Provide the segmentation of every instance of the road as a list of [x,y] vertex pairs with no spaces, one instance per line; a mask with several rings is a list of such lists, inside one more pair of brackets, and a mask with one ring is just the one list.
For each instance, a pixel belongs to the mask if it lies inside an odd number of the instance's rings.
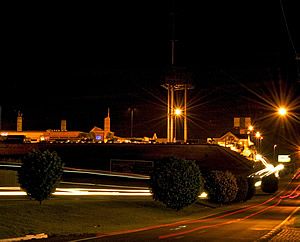
[[300,174],[297,175],[283,190],[267,200],[251,204],[238,209],[216,214],[195,220],[182,221],[171,224],[158,225],[129,231],[123,231],[106,234],[101,234],[83,239],[72,241],[128,241],[132,242],[137,241],[257,241],[267,239],[274,231],[285,223],[289,217],[298,211],[299,207],[300,185]]

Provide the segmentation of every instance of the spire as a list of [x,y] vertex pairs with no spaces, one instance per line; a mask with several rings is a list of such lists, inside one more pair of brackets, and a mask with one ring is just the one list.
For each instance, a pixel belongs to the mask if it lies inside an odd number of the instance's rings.
[[108,107],[108,115],[105,119],[104,117],[104,131],[106,132],[110,132],[110,111]]

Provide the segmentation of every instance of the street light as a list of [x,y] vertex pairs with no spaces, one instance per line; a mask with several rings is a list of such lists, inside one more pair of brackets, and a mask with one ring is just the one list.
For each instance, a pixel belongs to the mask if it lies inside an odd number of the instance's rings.
[[276,150],[277,144],[274,144],[273,149],[273,160],[276,161],[277,161],[276,156]]
[[251,139],[252,133],[254,129],[254,126],[250,125],[248,128],[247,134],[248,136],[248,147],[249,147],[251,143]]
[[261,136],[259,140],[259,149],[261,153],[262,150],[262,146],[263,136]]
[[175,116],[180,116],[182,114],[182,110],[180,108],[176,108],[175,111]]
[[287,109],[283,107],[279,107],[278,110],[278,112],[279,116],[283,117],[287,115]]
[[260,152],[260,147],[259,147],[261,135],[259,131],[257,131],[255,135],[256,139],[257,151]]
[[174,131],[174,142],[176,142],[176,121],[177,117],[181,116],[182,114],[182,109],[178,108],[177,107],[174,111],[175,117],[174,122],[175,120]]
[[284,125],[285,117],[288,116],[288,109],[286,107],[282,106],[279,106],[277,110],[277,115],[278,115],[280,119],[279,126],[279,132],[276,134],[277,138],[276,142],[277,144],[275,148],[274,146],[274,151],[277,146],[277,152],[279,155],[281,151],[282,152],[283,148],[282,150],[283,145],[282,141],[284,133]]

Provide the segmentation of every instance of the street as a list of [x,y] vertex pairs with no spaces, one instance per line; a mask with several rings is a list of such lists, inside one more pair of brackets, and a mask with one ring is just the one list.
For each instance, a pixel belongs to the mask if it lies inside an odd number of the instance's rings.
[[299,199],[300,175],[298,175],[287,187],[276,195],[259,203],[249,205],[237,210],[231,210],[224,213],[220,213],[194,220],[181,221],[171,224],[158,225],[129,231],[123,231],[106,234],[101,234],[88,238],[73,241],[156,241],[160,240],[165,241],[250,241],[258,241],[271,236],[272,231],[286,222],[288,217],[298,211],[299,207]]

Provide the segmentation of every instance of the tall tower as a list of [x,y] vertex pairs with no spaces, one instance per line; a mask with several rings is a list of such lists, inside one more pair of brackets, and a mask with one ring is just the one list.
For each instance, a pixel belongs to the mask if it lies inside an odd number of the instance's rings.
[[108,114],[106,118],[104,120],[104,128],[105,134],[109,133],[110,131],[110,111],[108,107]]
[[2,106],[0,106],[0,131],[2,128]]
[[17,132],[22,132],[22,126],[23,114],[19,111],[18,110],[17,123]]
[[[187,131],[188,131],[187,122],[187,100],[188,90],[194,88],[191,84],[191,74],[187,72],[184,68],[175,66],[175,41],[176,43],[175,36],[175,13],[171,13],[172,21],[172,29],[171,52],[171,66],[166,74],[164,78],[163,84],[162,86],[166,89],[168,94],[167,103],[167,142],[172,142],[176,141],[176,135],[174,131],[176,130],[176,121],[175,123],[176,118],[175,111],[176,107],[179,103],[183,103],[183,107],[180,108],[184,110],[182,115],[184,119],[184,143],[187,143],[188,136]],[[179,95],[175,96],[176,91]],[[181,100],[177,99],[181,98]]]
[[66,120],[61,120],[61,131],[67,131],[67,127]]

